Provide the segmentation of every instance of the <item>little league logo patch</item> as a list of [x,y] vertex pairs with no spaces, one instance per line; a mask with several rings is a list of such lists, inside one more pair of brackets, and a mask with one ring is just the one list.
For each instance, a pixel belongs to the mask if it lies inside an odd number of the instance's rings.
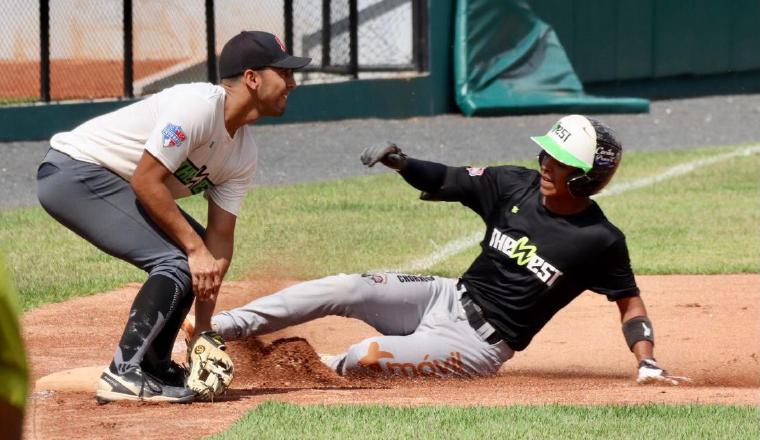
[[470,177],[482,176],[486,168],[478,167],[469,167],[468,166],[467,171]]
[[379,273],[366,273],[362,274],[362,278],[370,285],[375,284],[386,284],[387,280],[386,275]]
[[163,147],[179,147],[186,138],[186,136],[182,130],[180,126],[169,123],[162,129],[163,143]]

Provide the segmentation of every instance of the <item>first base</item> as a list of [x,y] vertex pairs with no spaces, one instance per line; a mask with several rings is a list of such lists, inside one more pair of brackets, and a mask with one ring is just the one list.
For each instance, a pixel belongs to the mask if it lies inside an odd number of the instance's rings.
[[37,380],[35,386],[35,392],[43,391],[76,392],[95,392],[99,378],[106,366],[93,366],[77,368],[58,372],[45,376]]

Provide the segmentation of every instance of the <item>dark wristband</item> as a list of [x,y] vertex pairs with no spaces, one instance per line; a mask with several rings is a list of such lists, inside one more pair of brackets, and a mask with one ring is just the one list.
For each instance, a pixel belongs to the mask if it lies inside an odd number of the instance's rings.
[[410,158],[406,158],[406,165],[403,170],[399,171],[401,175],[410,185],[419,190],[426,192],[433,193],[439,190],[443,184],[446,174],[446,166],[439,163]]
[[646,316],[638,316],[626,321],[623,325],[623,333],[630,350],[633,350],[633,346],[640,341],[650,341],[654,346],[654,335],[652,323]]

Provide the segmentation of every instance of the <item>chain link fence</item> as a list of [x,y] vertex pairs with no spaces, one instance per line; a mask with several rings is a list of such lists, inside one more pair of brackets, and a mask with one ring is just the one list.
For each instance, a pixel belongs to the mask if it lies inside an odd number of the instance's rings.
[[196,81],[216,81],[216,59],[224,43],[242,30],[256,29],[271,32],[289,41],[293,54],[313,57],[313,63],[298,76],[301,81],[323,81],[358,77],[359,73],[411,71],[421,70],[416,49],[422,25],[414,13],[422,8],[423,0],[143,0],[0,0],[0,8],[6,12],[0,18],[0,104],[36,101],[114,98],[146,95],[175,84]]
[[122,27],[123,23],[123,7],[121,1],[73,0],[55,0],[50,3],[50,20],[49,24],[50,40],[49,52],[50,60],[50,97],[55,100],[85,99],[106,98],[121,95],[123,90],[122,65],[123,51]]
[[37,100],[40,95],[40,15],[36,3],[28,0],[0,0],[0,5],[5,13],[0,15],[0,103],[4,104]]

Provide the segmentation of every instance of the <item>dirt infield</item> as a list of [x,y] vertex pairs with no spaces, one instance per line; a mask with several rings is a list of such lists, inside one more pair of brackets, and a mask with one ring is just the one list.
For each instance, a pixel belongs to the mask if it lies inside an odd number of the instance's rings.
[[[123,60],[52,60],[50,68],[50,93],[53,100],[106,98],[124,96]],[[0,99],[24,98],[40,99],[40,62],[18,62],[0,61],[0,75],[3,79],[0,83]],[[182,61],[171,59],[162,59],[158,60],[134,60],[133,80],[138,80],[163,70]]]
[[[336,317],[325,318],[261,338],[229,343],[238,372],[230,394],[221,402],[186,405],[124,404],[96,405],[93,393],[36,390],[30,397],[25,430],[26,438],[95,438],[125,436],[132,438],[198,438],[222,430],[265,399],[301,403],[381,403],[399,405],[497,405],[562,403],[570,404],[631,403],[708,403],[757,405],[760,401],[759,352],[760,344],[758,275],[729,275],[725,276],[643,276],[638,278],[657,333],[656,358],[673,372],[693,377],[692,386],[639,386],[635,384],[635,362],[626,347],[620,330],[618,309],[599,295],[584,294],[554,318],[525,351],[519,353],[494,377],[471,380],[352,380],[336,376],[319,362],[317,353],[338,353],[352,343],[377,333],[359,321]],[[67,369],[105,365],[109,362],[138,286],[130,285],[116,291],[42,307],[25,315],[22,323],[34,380]],[[282,280],[225,283],[219,307],[231,308],[291,284]],[[178,344],[176,356],[179,360],[183,344]]]

